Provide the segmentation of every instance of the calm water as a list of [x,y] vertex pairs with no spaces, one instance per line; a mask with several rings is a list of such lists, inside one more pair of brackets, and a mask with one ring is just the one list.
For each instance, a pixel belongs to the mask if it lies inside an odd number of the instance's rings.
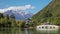
[[38,31],[35,29],[30,29],[24,28],[26,29],[16,28],[0,28],[0,34],[60,34],[60,30],[50,31]]

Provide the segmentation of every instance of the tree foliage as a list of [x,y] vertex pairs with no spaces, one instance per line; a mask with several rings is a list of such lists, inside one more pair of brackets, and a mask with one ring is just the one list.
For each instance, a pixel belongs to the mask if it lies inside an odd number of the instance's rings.
[[32,19],[35,20],[36,23],[39,24],[44,23],[45,21],[45,23],[49,21],[51,23],[56,25],[59,24],[60,26],[60,0],[52,0],[52,2],[50,3],[43,9],[33,16]]

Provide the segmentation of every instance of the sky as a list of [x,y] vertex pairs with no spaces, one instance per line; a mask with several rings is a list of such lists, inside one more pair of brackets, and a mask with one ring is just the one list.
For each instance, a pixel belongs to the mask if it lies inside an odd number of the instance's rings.
[[41,10],[51,2],[53,0],[0,0],[0,12],[2,12],[2,13],[7,10],[13,9],[14,10],[18,10],[23,11],[27,13],[28,12],[33,12],[31,13],[35,14]]

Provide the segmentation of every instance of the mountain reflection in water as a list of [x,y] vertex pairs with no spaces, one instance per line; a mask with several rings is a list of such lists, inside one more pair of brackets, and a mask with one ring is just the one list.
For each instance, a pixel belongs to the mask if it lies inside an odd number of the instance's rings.
[[42,31],[34,29],[30,29],[26,28],[23,29],[19,28],[0,28],[0,34],[60,34],[60,30],[48,31]]

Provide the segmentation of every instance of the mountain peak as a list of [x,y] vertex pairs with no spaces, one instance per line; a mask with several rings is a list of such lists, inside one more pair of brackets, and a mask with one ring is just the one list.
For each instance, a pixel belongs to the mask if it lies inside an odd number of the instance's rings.
[[16,20],[23,20],[27,18],[30,18],[34,15],[31,13],[27,13],[26,15],[24,11],[20,11],[16,10],[18,11],[12,10],[7,10],[7,11],[3,13],[3,15],[7,15],[7,13],[10,17],[10,15],[14,15]]

